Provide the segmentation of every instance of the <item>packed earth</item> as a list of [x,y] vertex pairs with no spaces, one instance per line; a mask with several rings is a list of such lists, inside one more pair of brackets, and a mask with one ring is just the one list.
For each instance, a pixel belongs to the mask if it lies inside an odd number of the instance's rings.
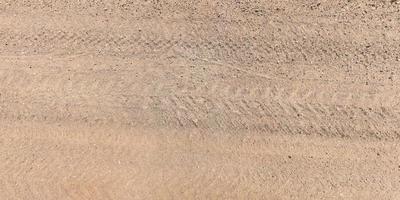
[[8,200],[55,199],[86,200],[179,199],[400,199],[400,0],[197,0],[0,0],[0,199]]

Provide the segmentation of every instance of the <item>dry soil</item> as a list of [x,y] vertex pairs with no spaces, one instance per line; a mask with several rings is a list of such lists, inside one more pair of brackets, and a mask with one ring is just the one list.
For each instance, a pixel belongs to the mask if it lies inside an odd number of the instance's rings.
[[396,0],[195,0],[0,0],[0,199],[66,199],[77,200],[172,199],[400,199],[400,3]]

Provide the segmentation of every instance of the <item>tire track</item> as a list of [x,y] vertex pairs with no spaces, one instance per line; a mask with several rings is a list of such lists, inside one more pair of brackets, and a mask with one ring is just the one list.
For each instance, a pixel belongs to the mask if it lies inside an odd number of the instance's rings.
[[[119,71],[111,71],[104,69],[97,71],[73,71],[65,70],[59,71],[55,68],[52,72],[31,71],[21,68],[17,70],[0,70],[0,82],[1,100],[4,106],[0,108],[3,119],[10,119],[26,121],[44,121],[55,123],[64,121],[77,122],[84,122],[92,125],[117,123],[130,126],[167,126],[173,128],[216,130],[252,130],[273,133],[280,132],[286,134],[313,134],[317,133],[323,136],[358,137],[392,139],[398,137],[396,131],[399,118],[398,105],[398,99],[399,91],[394,88],[386,87],[379,89],[368,87],[356,91],[351,88],[359,86],[350,84],[343,88],[344,84],[335,85],[339,90],[332,90],[332,85],[328,84],[316,87],[305,83],[299,85],[290,83],[284,84],[263,82],[232,85],[230,82],[210,81],[204,83],[188,82],[169,77],[162,83],[155,84],[147,81],[156,78],[162,80],[167,73],[159,68],[148,67]],[[247,77],[242,77],[238,79],[232,79],[233,83]],[[354,124],[362,124],[358,128],[353,127]],[[133,78],[135,73],[140,73]]]
[[[267,28],[248,35],[240,35],[241,31],[246,30],[247,27],[236,24],[221,34],[220,26],[224,25],[217,22],[211,25],[204,25],[204,23],[190,24],[184,21],[170,25],[165,22],[142,21],[128,32],[123,31],[118,33],[114,30],[99,29],[83,21],[83,25],[75,21],[72,26],[64,30],[62,25],[55,24],[42,27],[39,23],[33,27],[27,27],[26,33],[16,32],[11,29],[2,28],[0,32],[0,41],[5,45],[0,45],[0,50],[11,53],[20,54],[40,54],[58,51],[77,51],[125,56],[143,53],[147,54],[164,53],[173,48],[179,54],[194,59],[198,58],[213,61],[221,61],[232,64],[240,64],[248,68],[257,65],[265,66],[267,64],[276,67],[284,63],[313,63],[328,64],[334,61],[341,65],[350,63],[360,65],[390,63],[397,63],[400,55],[393,50],[398,48],[400,40],[396,35],[383,39],[378,31],[371,31],[370,35],[363,40],[357,39],[359,34],[363,30],[354,30],[349,26],[339,28],[331,26],[321,27],[299,24],[298,22],[270,23]],[[393,40],[390,44],[378,45],[390,39]]]
[[[47,121],[53,123],[71,121],[82,122],[94,125],[116,123],[122,125],[136,126],[140,125],[152,127],[157,126],[167,126],[173,128],[184,128],[189,129],[196,128],[208,130],[252,130],[270,133],[299,134],[313,134],[317,133],[323,136],[360,137],[387,139],[395,139],[399,137],[396,132],[398,128],[399,112],[386,107],[370,108],[351,106],[343,106],[320,104],[298,103],[279,101],[266,102],[222,99],[211,99],[188,96],[162,96],[147,98],[143,101],[143,96],[139,96],[137,101],[130,99],[134,106],[116,104],[112,106],[99,103],[93,104],[76,104],[70,103],[66,105],[53,102],[49,105],[47,100],[37,101],[33,100],[28,104],[22,104],[15,102],[2,102],[9,106],[1,109],[3,119],[10,120],[10,119],[28,121]],[[140,102],[146,102],[146,106],[139,105]],[[362,124],[357,129],[353,124]]]
[[[286,192],[302,186],[318,179],[328,171],[331,177],[336,177],[333,172],[343,172],[347,176],[356,174],[361,176],[351,180],[357,187],[371,190],[379,186],[381,182],[362,182],[365,178],[384,181],[386,190],[391,191],[396,189],[397,180],[383,178],[379,175],[390,175],[398,173],[394,158],[398,147],[395,144],[369,141],[345,140],[329,140],[313,137],[305,143],[298,137],[287,137],[280,135],[266,137],[253,132],[238,134],[234,137],[227,135],[219,135],[214,133],[202,134],[182,131],[157,133],[151,132],[134,132],[138,128],[129,129],[92,127],[83,131],[80,127],[62,127],[42,124],[25,128],[44,130],[40,132],[23,131],[24,124],[19,123],[15,126],[10,124],[11,134],[0,135],[6,145],[1,147],[3,153],[0,157],[3,161],[8,153],[14,159],[10,162],[0,164],[0,169],[7,169],[0,176],[3,184],[6,184],[7,195],[21,199],[36,198],[91,199],[130,199],[144,197],[152,199],[160,197],[167,198],[191,197],[210,198],[217,196],[227,198],[239,198],[252,195],[256,198],[265,193],[265,183],[273,182],[271,192]],[[340,183],[343,179],[333,178],[326,181],[322,178],[320,183],[330,186],[334,183]],[[107,135],[124,135],[119,141],[107,139]],[[388,156],[376,163],[376,151]],[[372,174],[369,170],[382,169],[384,166],[387,170],[378,170],[380,174]],[[318,166],[320,170],[311,170],[305,166]],[[304,177],[301,182],[297,180],[296,176]],[[2,132],[8,128],[1,127]],[[289,160],[288,155],[293,156]],[[34,161],[33,165],[28,163]],[[21,175],[25,171],[29,172]]]

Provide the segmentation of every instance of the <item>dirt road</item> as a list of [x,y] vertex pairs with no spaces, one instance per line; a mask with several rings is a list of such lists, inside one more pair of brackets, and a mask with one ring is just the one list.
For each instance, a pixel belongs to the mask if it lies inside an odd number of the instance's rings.
[[83,0],[77,1],[49,0],[0,0],[0,199],[278,199],[400,199],[400,3],[395,0],[297,1],[275,0],[268,1],[214,0],[189,1],[185,0]]

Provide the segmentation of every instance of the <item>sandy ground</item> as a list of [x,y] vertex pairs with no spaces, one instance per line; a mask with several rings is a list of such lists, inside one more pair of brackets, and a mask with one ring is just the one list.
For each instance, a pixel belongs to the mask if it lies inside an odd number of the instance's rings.
[[73,200],[152,199],[400,199],[400,2],[393,0],[298,0],[294,1],[278,0],[261,1],[231,0],[222,1],[210,0],[84,0],[76,1],[54,0],[0,0],[0,199],[69,199]]

